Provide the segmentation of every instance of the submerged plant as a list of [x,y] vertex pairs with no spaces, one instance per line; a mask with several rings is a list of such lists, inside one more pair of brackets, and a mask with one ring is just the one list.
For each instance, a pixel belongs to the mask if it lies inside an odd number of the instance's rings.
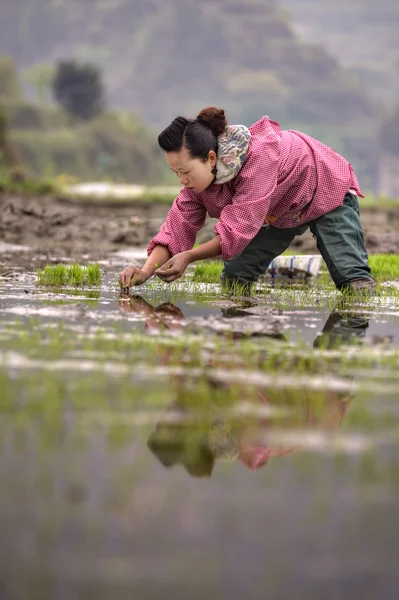
[[92,286],[97,286],[101,284],[101,272],[98,264],[83,266],[76,264],[67,265],[61,264],[55,265],[48,265],[43,269],[38,269],[38,283],[47,286],[58,286],[60,287],[65,285],[74,286],[81,286],[85,285]]

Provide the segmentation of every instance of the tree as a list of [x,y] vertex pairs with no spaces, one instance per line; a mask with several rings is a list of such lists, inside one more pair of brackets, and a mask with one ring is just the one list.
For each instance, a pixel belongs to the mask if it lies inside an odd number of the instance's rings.
[[104,109],[104,91],[101,72],[96,66],[88,64],[80,64],[75,60],[57,62],[55,77],[53,81],[53,95],[57,102],[62,105],[65,110],[72,115],[84,120],[89,120],[97,116]]
[[38,102],[42,105],[45,105],[49,103],[53,83],[55,74],[55,67],[51,64],[42,62],[44,63],[39,63],[27,69],[23,73],[23,78],[35,88]]
[[14,62],[9,56],[0,55],[0,99],[9,99],[14,100],[20,98],[20,86],[16,67]]
[[0,171],[5,167],[11,167],[17,164],[17,158],[15,152],[10,143],[9,136],[9,126],[8,119],[5,112],[0,105]]

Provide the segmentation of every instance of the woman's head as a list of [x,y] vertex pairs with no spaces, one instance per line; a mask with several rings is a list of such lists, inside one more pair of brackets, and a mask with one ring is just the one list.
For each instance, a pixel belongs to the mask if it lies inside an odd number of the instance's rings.
[[199,193],[204,191],[215,179],[218,144],[218,136],[224,132],[227,126],[227,122],[224,110],[213,107],[203,108],[196,119],[189,120],[183,117],[176,117],[169,126],[161,132],[158,138],[159,145],[166,153],[166,157],[170,168],[175,172],[183,186]]

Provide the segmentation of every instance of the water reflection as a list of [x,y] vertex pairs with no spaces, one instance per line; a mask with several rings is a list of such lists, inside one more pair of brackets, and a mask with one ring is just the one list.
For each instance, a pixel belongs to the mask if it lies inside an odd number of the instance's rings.
[[[333,392],[318,392],[295,390],[285,390],[269,388],[250,393],[242,388],[241,393],[247,397],[245,413],[241,414],[236,396],[239,390],[235,389],[235,393],[229,404],[225,402],[222,410],[220,402],[210,403],[196,410],[182,398],[163,414],[149,438],[148,447],[165,467],[169,468],[181,464],[190,475],[197,477],[210,476],[217,460],[237,461],[252,471],[265,466],[271,457],[282,457],[291,455],[305,449],[307,445],[306,436],[309,432],[331,432],[339,428],[346,414],[353,395]],[[299,431],[304,440],[299,439],[298,435],[285,435]],[[180,410],[181,419],[175,419]],[[229,391],[225,389],[225,400]],[[254,396],[258,397],[256,405]]]
[[171,303],[163,303],[155,307],[146,300],[141,295],[133,295],[127,298],[122,293],[119,300],[119,305],[122,311],[129,313],[134,313],[143,315],[145,322],[145,329],[149,330],[180,329],[182,325],[178,322],[185,318],[180,308]]
[[[364,340],[371,316],[363,313],[349,312],[341,302],[340,308],[334,309],[330,314],[322,330],[313,341],[313,347],[329,349],[345,344],[359,344]],[[125,312],[143,315],[145,322],[145,329],[153,331],[166,329],[175,330],[181,329],[184,316],[180,308],[169,302],[154,306],[139,294],[127,297],[121,294],[119,301],[120,308]],[[221,309],[221,317],[226,318],[235,318],[240,317],[244,319],[251,315],[243,309],[253,307],[253,303],[249,302],[239,307],[230,307]],[[265,332],[264,336],[287,341],[287,337],[282,334],[273,333],[269,335]]]
[[352,344],[361,343],[366,336],[366,332],[369,327],[370,316],[359,314],[334,310],[329,316],[321,332],[314,341],[314,348],[332,348],[337,347],[343,344]]
[[[289,456],[307,448],[306,436],[312,433],[327,435],[340,427],[354,397],[352,393],[323,390],[272,388],[264,389],[251,385],[221,383],[212,378],[212,367],[218,368],[217,362],[210,361],[209,369],[199,382],[189,382],[186,377],[172,378],[176,393],[176,400],[162,415],[148,441],[148,448],[167,469],[180,464],[192,477],[210,477],[217,461],[236,461],[253,471],[265,466],[272,458]],[[322,330],[313,341],[314,348],[336,348],[342,344],[362,343],[371,317],[336,309],[329,316]],[[180,329],[183,312],[171,303],[165,303],[155,307],[140,296],[133,296],[129,301],[121,300],[121,310],[143,314],[147,330]],[[228,309],[226,316],[236,316],[249,317],[246,311]]]

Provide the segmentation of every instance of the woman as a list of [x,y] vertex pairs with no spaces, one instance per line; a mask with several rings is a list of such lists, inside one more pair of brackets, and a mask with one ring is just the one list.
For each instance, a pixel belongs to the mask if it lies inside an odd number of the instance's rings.
[[[165,152],[168,164],[183,186],[159,232],[148,246],[148,259],[142,268],[129,266],[119,275],[122,288],[141,284],[155,274],[168,283],[180,278],[189,264],[199,260],[222,256],[224,263],[222,282],[250,284],[265,272],[271,261],[287,249],[296,235],[301,235],[309,228],[316,238],[318,248],[338,289],[373,289],[376,285],[370,274],[357,198],[362,195],[351,165],[335,151],[309,136],[298,131],[281,131],[279,124],[265,117],[248,128],[242,125],[228,126],[224,110],[211,107],[202,110],[194,121],[179,116],[158,136],[158,143]],[[215,226],[212,240],[193,248],[197,232],[203,227],[207,215],[220,219]]]

